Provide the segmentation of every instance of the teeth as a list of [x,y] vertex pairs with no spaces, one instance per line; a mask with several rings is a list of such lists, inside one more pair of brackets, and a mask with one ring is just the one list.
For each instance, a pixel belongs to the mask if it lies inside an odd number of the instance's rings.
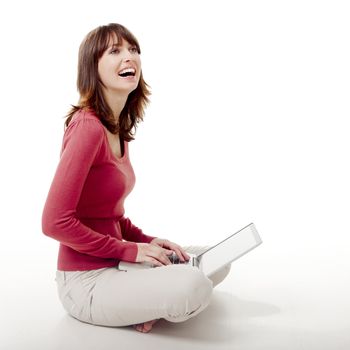
[[133,68],[127,68],[119,72],[119,74],[124,74],[129,72],[135,74],[135,69]]

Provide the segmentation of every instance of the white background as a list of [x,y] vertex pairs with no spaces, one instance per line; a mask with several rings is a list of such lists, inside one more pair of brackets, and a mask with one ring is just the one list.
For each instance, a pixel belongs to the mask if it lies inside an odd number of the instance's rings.
[[[81,41],[88,32],[99,25],[115,22],[123,24],[135,34],[140,43],[144,78],[152,89],[151,103],[130,147],[130,154],[136,175],[136,186],[125,203],[126,213],[145,233],[169,239],[181,244],[212,244],[253,221],[256,225],[265,243],[244,260],[253,270],[279,276],[296,288],[299,276],[304,276],[302,288],[297,289],[295,296],[328,286],[330,298],[326,302],[331,310],[330,300],[338,300],[349,292],[349,208],[350,188],[349,148],[349,96],[350,90],[349,7],[347,1],[128,1],[16,1],[0,4],[1,63],[0,67],[1,125],[1,208],[0,269],[4,278],[0,292],[6,316],[11,319],[12,296],[21,298],[22,292],[42,280],[51,281],[56,267],[57,243],[41,233],[41,215],[48,190],[58,162],[63,133],[64,116],[71,105],[77,102],[76,81],[77,52]],[[338,308],[344,311],[342,323],[334,313],[334,329],[345,330],[350,309],[348,302]]]

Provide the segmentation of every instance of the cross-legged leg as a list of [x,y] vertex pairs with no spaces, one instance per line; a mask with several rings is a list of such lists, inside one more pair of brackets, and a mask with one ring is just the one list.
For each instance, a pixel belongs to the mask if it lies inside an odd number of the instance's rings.
[[145,270],[121,271],[116,268],[106,268],[97,270],[69,272],[58,271],[56,277],[58,284],[60,298],[63,305],[69,314],[81,321],[97,325],[110,326],[125,326],[143,324],[143,328],[147,330],[153,321],[162,318],[172,322],[182,322],[195,316],[206,308],[210,301],[213,285],[212,281],[204,275],[201,271],[194,267],[181,265],[169,265]]

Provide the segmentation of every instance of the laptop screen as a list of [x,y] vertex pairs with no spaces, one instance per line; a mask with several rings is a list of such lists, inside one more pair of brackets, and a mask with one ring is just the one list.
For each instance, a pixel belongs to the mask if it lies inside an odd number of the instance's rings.
[[198,256],[199,264],[200,268],[207,276],[214,273],[227,264],[237,259],[250,251],[262,243],[261,238],[256,229],[255,225],[251,223],[240,230],[236,232]]

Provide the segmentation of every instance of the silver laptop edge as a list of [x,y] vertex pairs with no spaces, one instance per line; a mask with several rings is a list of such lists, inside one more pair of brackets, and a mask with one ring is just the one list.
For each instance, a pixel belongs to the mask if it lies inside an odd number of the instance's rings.
[[197,256],[191,256],[192,261],[187,262],[193,266],[197,266],[207,275],[213,274],[223,266],[236,260],[252,250],[262,243],[261,238],[254,224],[251,223],[215,245],[211,247]]

